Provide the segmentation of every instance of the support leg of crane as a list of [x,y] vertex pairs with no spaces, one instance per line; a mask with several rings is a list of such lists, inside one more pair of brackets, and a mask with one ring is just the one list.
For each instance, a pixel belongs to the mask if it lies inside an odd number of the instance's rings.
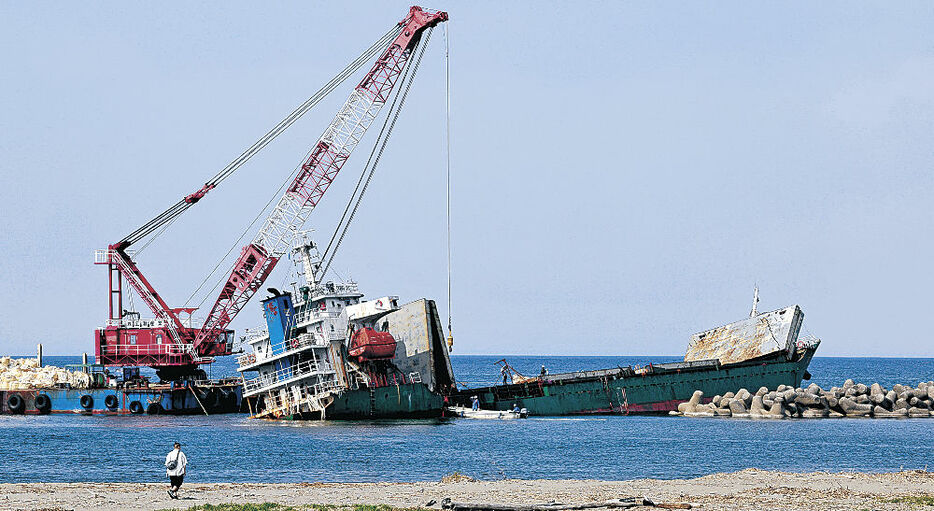
[[194,390],[192,385],[188,385],[188,388],[206,416],[210,414],[208,412],[206,409],[199,398],[198,398],[197,394]]

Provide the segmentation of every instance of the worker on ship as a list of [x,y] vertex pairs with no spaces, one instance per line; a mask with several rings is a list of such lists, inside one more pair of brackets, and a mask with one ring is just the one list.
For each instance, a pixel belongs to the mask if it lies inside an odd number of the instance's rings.
[[509,373],[507,365],[504,364],[502,368],[501,369],[501,373],[502,377],[503,385],[506,385]]
[[478,411],[480,406],[479,400],[478,396],[474,395],[476,396],[472,396],[472,401],[473,399],[472,406],[472,410],[474,411]]

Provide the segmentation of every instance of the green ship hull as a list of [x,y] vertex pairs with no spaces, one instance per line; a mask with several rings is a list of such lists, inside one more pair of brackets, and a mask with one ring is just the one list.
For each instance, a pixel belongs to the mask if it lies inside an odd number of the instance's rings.
[[[424,383],[414,383],[373,388],[349,390],[336,397],[333,403],[327,407],[324,419],[397,419],[441,417],[445,405],[443,396],[430,390]],[[296,414],[285,419],[321,419],[320,412]]]
[[746,388],[753,392],[762,387],[773,389],[783,384],[797,387],[803,379],[809,379],[807,369],[817,348],[816,344],[798,349],[791,358],[781,351],[737,363],[721,364],[715,360],[654,365],[642,369],[622,368],[543,376],[520,383],[463,390],[451,396],[451,403],[469,407],[475,395],[479,400],[481,409],[496,410],[510,410],[515,405],[527,409],[529,415],[550,416],[597,414],[660,414],[677,409],[678,404],[688,400],[697,389],[703,391],[707,402],[712,396]]

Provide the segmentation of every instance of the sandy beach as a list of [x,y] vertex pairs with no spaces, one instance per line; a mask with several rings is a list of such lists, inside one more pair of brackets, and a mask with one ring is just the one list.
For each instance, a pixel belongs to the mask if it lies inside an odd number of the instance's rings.
[[44,483],[0,484],[0,509],[32,510],[93,509],[101,511],[179,509],[205,504],[270,502],[295,506],[314,504],[354,505],[359,504],[385,504],[395,507],[432,507],[440,510],[440,505],[427,503],[448,498],[461,502],[527,505],[555,501],[563,503],[594,502],[629,496],[641,496],[664,502],[690,502],[709,510],[910,510],[927,508],[918,501],[934,503],[934,473],[919,471],[878,474],[850,473],[788,473],[749,469],[738,472],[717,474],[688,480],[665,480],[645,479],[625,481],[567,480],[520,480],[395,483],[355,483],[247,484],[235,483],[186,484],[179,500],[172,500],[165,494],[165,483],[140,484],[128,483]]

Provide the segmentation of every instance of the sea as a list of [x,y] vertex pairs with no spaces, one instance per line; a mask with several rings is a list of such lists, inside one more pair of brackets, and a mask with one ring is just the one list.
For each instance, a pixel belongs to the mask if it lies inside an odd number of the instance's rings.
[[[189,460],[187,482],[386,482],[431,481],[455,472],[479,479],[581,479],[688,478],[749,468],[796,472],[827,471],[885,472],[912,469],[934,469],[934,419],[829,419],[761,420],[651,416],[556,417],[501,421],[459,419],[372,421],[265,421],[248,419],[244,414],[208,416],[0,416],[0,482],[154,482],[164,478],[163,460],[173,441],[181,442]],[[849,358],[815,357],[810,367],[811,381],[829,389],[849,378],[868,384],[877,382],[887,387],[934,379],[934,358]],[[679,357],[455,356],[451,360],[458,379],[473,386],[495,383],[500,374],[495,362],[505,357],[520,373],[537,374],[543,364],[550,373],[674,361]],[[220,360],[211,369],[213,378],[236,375],[233,360]],[[45,357],[45,364],[62,365],[81,362],[79,357]]]

